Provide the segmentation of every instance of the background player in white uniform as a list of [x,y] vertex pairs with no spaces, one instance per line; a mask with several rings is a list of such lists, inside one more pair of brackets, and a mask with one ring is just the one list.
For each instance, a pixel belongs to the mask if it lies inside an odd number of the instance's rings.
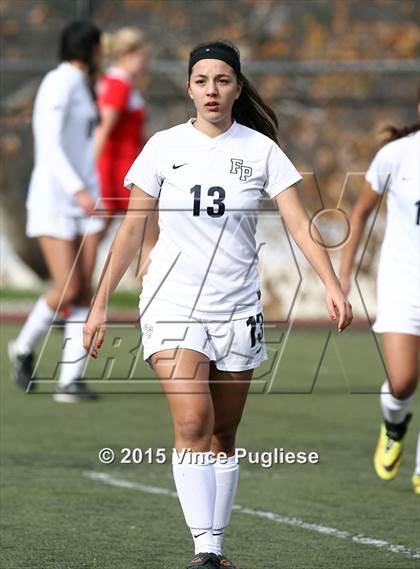
[[[414,397],[419,377],[420,331],[420,176],[419,172],[420,142],[420,122],[410,127],[400,129],[390,128],[389,142],[378,151],[366,174],[366,185],[354,208],[351,219],[352,235],[343,255],[340,275],[343,288],[347,293],[350,289],[350,276],[356,253],[369,215],[376,209],[383,194],[387,195],[387,221],[384,241],[382,245],[377,282],[377,317],[372,330],[381,334],[388,378],[382,386],[380,399],[384,419],[374,460],[375,469],[379,477],[385,480],[393,479],[397,475],[401,462],[404,436],[411,417],[408,408]],[[416,465],[412,481],[415,493],[420,494],[420,438],[419,434]]]
[[[85,327],[85,348],[96,358],[105,334],[105,313],[107,301],[141,244],[147,219],[159,203],[159,238],[151,254],[151,263],[144,278],[140,301],[140,317],[143,334],[144,359],[148,359],[160,380],[164,389],[173,418],[176,450],[191,449],[183,459],[173,452],[173,473],[183,512],[195,542],[195,556],[187,567],[210,569],[235,566],[221,552],[224,529],[228,525],[238,481],[239,465],[235,459],[235,437],[244,407],[253,371],[266,357],[255,237],[257,208],[263,190],[276,201],[292,235],[326,285],[328,310],[332,319],[339,317],[338,329],[343,330],[351,321],[351,308],[345,298],[326,252],[310,238],[309,220],[293,185],[301,176],[275,142],[277,119],[240,71],[239,51],[224,41],[197,46],[190,54],[188,91],[196,106],[197,118],[156,134],[150,139],[127,174],[126,184],[131,190],[129,209],[111,248],[110,258]],[[212,463],[211,452],[226,452],[229,460]]]
[[27,210],[27,236],[37,238],[54,286],[49,292],[39,298],[16,340],[9,345],[9,354],[13,364],[16,382],[27,391],[34,388],[35,382],[31,382],[33,362],[33,350],[40,336],[47,331],[58,310],[68,307],[69,315],[65,324],[63,362],[75,362],[61,365],[59,384],[54,398],[59,401],[75,401],[81,398],[93,398],[94,394],[82,382],[77,382],[83,365],[82,327],[86,318],[91,294],[91,279],[96,257],[98,241],[104,221],[92,217],[99,193],[99,187],[94,158],[93,134],[97,121],[97,113],[90,85],[100,61],[100,31],[90,23],[81,21],[70,24],[62,33],[59,52],[61,63],[44,77],[36,95],[33,114],[33,126],[35,158],[26,204]]

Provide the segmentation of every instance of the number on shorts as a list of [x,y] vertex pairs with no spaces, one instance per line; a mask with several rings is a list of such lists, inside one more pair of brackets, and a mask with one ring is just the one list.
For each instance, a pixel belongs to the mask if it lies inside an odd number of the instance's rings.
[[[257,341],[262,345],[264,332],[263,327],[263,313],[259,312],[256,317],[252,316],[249,317],[246,322],[247,326],[250,326],[251,348],[255,347]],[[258,330],[256,329],[258,325]]]
[[417,205],[417,210],[416,225],[420,225],[420,200],[416,202],[415,203],[416,207]]

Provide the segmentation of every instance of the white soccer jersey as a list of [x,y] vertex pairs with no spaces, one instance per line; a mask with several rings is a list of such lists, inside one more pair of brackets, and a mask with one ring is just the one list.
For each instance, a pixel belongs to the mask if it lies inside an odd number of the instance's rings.
[[64,62],[45,76],[38,90],[35,100],[33,116],[33,124],[35,159],[26,203],[27,209],[66,213],[70,215],[83,215],[83,210],[78,206],[73,193],[85,188],[96,200],[99,194],[99,185],[94,158],[93,133],[97,120],[97,111],[84,75],[81,70],[68,62]]
[[301,176],[287,157],[273,141],[264,135],[234,121],[231,127],[221,135],[211,138],[194,127],[192,118],[185,123],[157,133],[151,137],[125,177],[125,186],[130,189],[133,184],[152,196],[159,197],[159,239],[151,254],[151,263],[143,280],[141,302],[144,306],[154,298],[192,309],[194,315],[208,317],[212,315],[238,315],[261,306],[258,267],[258,254],[255,236],[257,224],[257,212],[263,188],[271,198],[300,180]]
[[387,192],[387,219],[385,235],[382,247],[378,277],[378,292],[381,298],[385,299],[389,302],[407,303],[419,309],[420,301],[420,131],[388,143],[378,151],[366,174],[366,179],[377,193]]

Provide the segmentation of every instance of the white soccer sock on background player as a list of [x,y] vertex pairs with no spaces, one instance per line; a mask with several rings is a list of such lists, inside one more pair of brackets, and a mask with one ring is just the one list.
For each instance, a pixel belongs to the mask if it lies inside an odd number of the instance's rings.
[[178,496],[186,522],[191,531],[195,546],[195,554],[207,552],[216,554],[216,549],[212,533],[214,511],[216,495],[216,484],[215,473],[213,464],[209,463],[211,452],[196,452],[178,453],[174,450],[172,460],[173,474]]
[[401,400],[396,398],[391,394],[391,389],[387,380],[385,381],[381,389],[380,401],[384,419],[389,422],[395,424],[399,424],[403,422],[407,415],[409,406],[414,398],[415,394],[405,399]]
[[416,464],[415,471],[414,471],[416,475],[420,475],[420,432],[419,432],[417,441],[416,460]]
[[81,307],[71,306],[71,313],[66,321],[64,329],[64,346],[60,370],[59,385],[63,387],[68,385],[81,377],[82,370],[85,363],[87,354],[83,346],[83,327],[89,311],[89,307]]
[[27,354],[31,353],[42,334],[46,332],[53,321],[55,313],[55,311],[49,307],[44,296],[41,296],[37,301],[30,313],[16,340],[16,351],[20,354]]
[[217,554],[221,554],[222,541],[224,536],[224,530],[228,525],[230,520],[233,504],[237,489],[239,474],[239,463],[234,455],[225,462],[218,461],[214,464],[216,483],[216,497],[213,524],[213,536],[217,550]]

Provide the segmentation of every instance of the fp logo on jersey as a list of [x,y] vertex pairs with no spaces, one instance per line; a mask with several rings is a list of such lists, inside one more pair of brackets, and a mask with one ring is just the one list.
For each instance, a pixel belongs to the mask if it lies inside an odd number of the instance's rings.
[[239,170],[240,174],[240,175],[239,179],[242,181],[246,181],[252,174],[252,168],[248,166],[243,165],[243,161],[242,159],[238,159],[232,158],[231,161],[231,168],[230,173],[235,174],[237,174]]

